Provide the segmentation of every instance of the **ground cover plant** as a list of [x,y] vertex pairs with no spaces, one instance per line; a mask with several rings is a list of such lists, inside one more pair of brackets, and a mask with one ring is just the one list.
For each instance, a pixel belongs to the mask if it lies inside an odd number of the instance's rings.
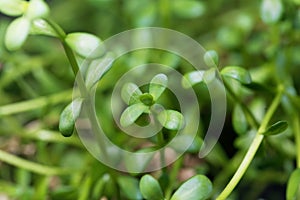
[[[88,0],[84,1],[0,0],[0,199],[165,199],[169,200],[234,199],[284,199],[291,200],[300,199],[300,82],[298,76],[300,72],[300,0],[211,1],[193,0]],[[136,48],[132,51],[125,51],[127,41],[148,44],[149,32],[157,36],[152,40],[164,44],[168,38],[192,38],[208,50],[198,54],[189,49],[191,57],[180,55],[180,47],[184,47],[185,42],[173,40],[173,51],[156,48]],[[224,123],[213,124],[216,132],[217,126],[222,128],[222,135],[205,156],[201,156],[202,149],[209,147],[210,143],[206,140],[214,107],[221,108],[223,104],[228,106],[219,112],[224,114]],[[110,42],[122,32],[130,38],[115,43]],[[187,58],[194,58],[207,68],[195,68]],[[179,93],[189,100],[182,104],[173,86],[182,88]],[[112,145],[140,156],[130,157],[130,153],[120,153]],[[150,133],[136,127],[151,128],[156,134]],[[154,63],[159,63],[152,72],[146,70]],[[161,27],[166,29],[135,29],[146,27]],[[124,134],[129,130],[135,130],[133,135]],[[221,99],[223,88],[227,98]],[[105,132],[105,137],[94,133]],[[120,47],[115,53],[111,47]],[[197,108],[192,103],[195,96]],[[116,93],[120,93],[118,98],[113,98]],[[195,93],[184,93],[191,90]],[[132,29],[136,31],[123,32]],[[138,71],[133,70],[138,65]]]

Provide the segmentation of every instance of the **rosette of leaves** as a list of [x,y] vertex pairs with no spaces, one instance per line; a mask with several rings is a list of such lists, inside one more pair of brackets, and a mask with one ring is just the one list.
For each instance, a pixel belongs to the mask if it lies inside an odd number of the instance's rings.
[[162,126],[170,130],[178,130],[183,128],[184,124],[184,119],[183,115],[179,112],[174,110],[167,110],[163,109],[162,105],[156,103],[159,98],[165,90],[167,86],[168,80],[167,76],[163,74],[156,74],[150,82],[149,89],[149,93],[142,93],[138,86],[133,83],[129,83],[124,85],[122,89],[122,98],[129,106],[125,109],[121,115],[120,122],[121,126],[126,127],[132,125],[143,113],[149,114],[153,114]]

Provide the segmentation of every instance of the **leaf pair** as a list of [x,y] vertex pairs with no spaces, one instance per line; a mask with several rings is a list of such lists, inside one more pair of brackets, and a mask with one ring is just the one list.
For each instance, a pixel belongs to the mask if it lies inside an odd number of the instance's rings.
[[216,77],[216,67],[218,66],[219,62],[219,58],[217,52],[213,50],[210,50],[205,53],[203,57],[205,64],[211,69],[205,70],[201,70],[189,72],[190,73],[185,74],[182,80],[182,84],[184,88],[189,88],[199,83],[203,82],[207,84],[208,84],[213,81]]
[[155,103],[165,90],[168,83],[168,79],[166,75],[162,74],[157,74],[159,75],[154,76],[150,82],[149,89],[149,93],[142,93],[138,86],[132,83],[125,84],[122,90],[121,95],[123,99],[129,106],[124,111],[121,116],[120,121],[121,126],[126,127],[131,125],[144,113],[151,113],[156,115],[159,122],[166,128],[173,130],[178,130],[183,127],[184,122],[183,115],[177,111],[173,110],[164,110],[162,106]]
[[[194,200],[203,200],[207,199],[210,195],[212,191],[212,184],[211,182],[206,176],[202,175],[196,175],[183,183],[176,192],[175,192],[171,198],[171,200],[181,200],[185,199]],[[148,200],[163,200],[165,199],[161,188],[157,180],[151,176],[149,175],[145,175],[141,178],[140,183],[140,190],[144,198]]]
[[40,0],[32,0],[29,2],[18,0],[0,0],[1,7],[0,10],[2,13],[12,16],[18,16],[23,15],[17,18],[8,26],[5,37],[5,43],[6,47],[10,50],[16,50],[20,48],[23,44],[27,38],[30,32],[30,30],[34,20],[46,17],[49,13],[49,7],[44,1]]

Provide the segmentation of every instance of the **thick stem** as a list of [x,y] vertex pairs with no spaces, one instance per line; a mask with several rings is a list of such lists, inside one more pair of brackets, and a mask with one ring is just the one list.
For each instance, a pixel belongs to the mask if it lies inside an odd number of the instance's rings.
[[262,134],[266,129],[268,125],[268,124],[276,110],[280,102],[282,95],[282,90],[281,88],[276,97],[273,101],[264,118],[251,145],[238,169],[230,181],[222,192],[217,198],[217,200],[224,200],[229,196],[241,179],[249,166],[255,155],[264,137]]

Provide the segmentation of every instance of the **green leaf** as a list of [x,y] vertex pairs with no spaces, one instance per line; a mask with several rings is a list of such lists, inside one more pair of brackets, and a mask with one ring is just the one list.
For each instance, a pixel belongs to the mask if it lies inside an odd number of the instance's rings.
[[263,0],[261,6],[260,12],[261,16],[262,19],[265,23],[270,24],[277,22],[280,18],[282,14],[283,10],[283,6],[281,0]]
[[46,35],[56,37],[58,37],[58,34],[56,32],[45,20],[41,19],[36,19],[31,22],[30,34],[39,35]]
[[7,15],[12,16],[17,16],[22,15],[25,11],[27,7],[28,3],[28,2],[21,0],[0,0],[0,12],[1,12]]
[[80,56],[87,58],[87,57],[93,59],[103,56],[103,55],[105,51],[101,40],[97,37],[91,34],[87,33],[78,32],[76,33],[72,33],[67,35],[65,39],[66,43]]
[[204,55],[204,61],[206,65],[210,67],[214,67],[218,66],[219,62],[219,58],[217,52],[213,50],[211,50],[207,51]]
[[30,0],[28,6],[28,7],[25,13],[25,16],[31,20],[39,18],[47,17],[49,14],[50,10],[47,4],[42,0]]
[[245,115],[240,105],[236,105],[233,110],[232,119],[233,127],[234,129],[237,133],[242,135],[242,134],[246,133],[248,126],[247,120]]
[[203,200],[207,199],[210,195],[212,191],[212,184],[211,182],[206,176],[202,175],[197,175],[184,182],[174,194],[171,198],[171,200],[186,200],[184,199],[193,200]]
[[130,106],[125,109],[120,118],[120,122],[121,126],[126,127],[132,124],[137,120],[140,115],[149,109],[148,106],[147,106],[142,103],[138,103]]
[[164,91],[167,86],[168,80],[167,76],[163,74],[158,74],[151,80],[149,88],[149,92],[153,97],[155,102],[158,98],[159,98]]
[[139,97],[142,93],[138,86],[135,84],[132,83],[128,83],[124,85],[121,92],[121,96],[124,101],[129,105],[140,102]]
[[203,3],[199,1],[193,0],[175,0],[177,1],[173,1],[171,5],[173,6],[173,10],[176,15],[183,18],[195,18],[203,15],[205,11],[205,7]]
[[278,134],[284,131],[288,128],[288,123],[285,121],[279,121],[277,122],[269,127],[268,127],[266,131],[261,134],[268,136],[273,135],[274,135]]
[[109,181],[110,177],[110,175],[109,174],[105,174],[96,182],[95,183],[92,194],[93,199],[98,199],[102,196],[104,188],[105,188],[105,184]]
[[138,200],[143,199],[139,189],[139,181],[135,178],[127,176],[119,176],[117,180],[119,187],[120,185],[121,190],[125,197],[131,200]]
[[300,168],[296,169],[295,169],[292,174],[291,174],[287,184],[287,188],[286,197],[287,200],[296,200],[297,198],[297,191],[299,191],[300,189]]
[[5,37],[5,44],[8,50],[16,50],[20,48],[26,40],[30,30],[30,22],[27,18],[23,17],[20,17],[11,22],[12,23],[8,26]]
[[141,178],[140,182],[139,187],[140,185],[140,190],[144,198],[148,200],[164,200],[164,198],[162,190],[157,180],[156,179],[149,175],[145,175]]
[[212,68],[210,69],[205,71],[205,73],[203,75],[203,79],[206,84],[208,84],[212,82],[214,79],[215,81],[216,75],[216,68]]
[[107,53],[105,56],[105,57],[97,59],[92,61],[87,70],[85,79],[85,83],[87,88],[90,89],[99,81],[103,74],[109,70],[114,60],[114,58],[112,54],[111,53]]
[[179,112],[174,110],[164,110],[158,114],[158,119],[161,124],[166,128],[172,130],[178,130],[183,128],[184,126],[184,119],[183,115]]
[[83,99],[76,99],[70,103],[62,112],[60,116],[59,125],[59,129],[63,136],[68,137],[72,135],[74,130],[75,122],[78,117],[80,113],[83,101]]
[[182,86],[185,88],[189,88],[198,83],[202,82],[203,80],[203,76],[205,72],[206,71],[202,70],[198,71],[193,71],[186,74],[184,76],[182,80]]
[[250,73],[245,69],[241,67],[235,66],[228,66],[221,70],[221,72],[222,76],[227,77],[233,78],[234,79],[244,84],[250,84],[252,81]]

